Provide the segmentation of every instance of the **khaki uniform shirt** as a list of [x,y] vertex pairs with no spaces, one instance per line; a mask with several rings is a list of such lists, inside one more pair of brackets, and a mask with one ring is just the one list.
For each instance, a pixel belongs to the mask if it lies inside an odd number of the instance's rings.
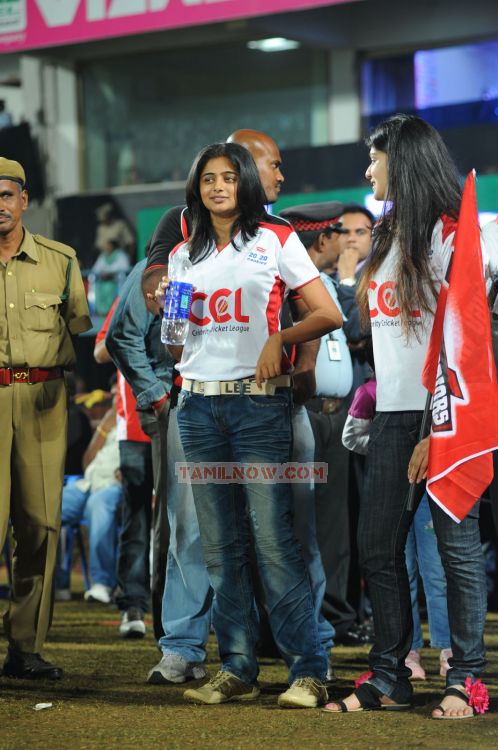
[[70,247],[37,235],[33,235],[25,229],[24,239],[17,253],[7,262],[0,261],[0,367],[15,367],[19,366],[72,368],[75,363],[75,354],[70,335],[84,332],[92,328],[83,282],[74,250]]

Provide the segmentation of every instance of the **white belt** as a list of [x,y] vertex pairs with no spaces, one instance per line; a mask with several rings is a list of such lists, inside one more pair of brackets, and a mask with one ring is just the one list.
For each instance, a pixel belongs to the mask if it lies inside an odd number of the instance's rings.
[[239,395],[274,395],[277,388],[290,388],[292,383],[291,375],[282,375],[280,376],[263,381],[260,388],[257,384],[255,378],[245,378],[240,380],[222,381],[206,381],[190,380],[183,377],[182,384],[182,389],[191,392],[208,396]]

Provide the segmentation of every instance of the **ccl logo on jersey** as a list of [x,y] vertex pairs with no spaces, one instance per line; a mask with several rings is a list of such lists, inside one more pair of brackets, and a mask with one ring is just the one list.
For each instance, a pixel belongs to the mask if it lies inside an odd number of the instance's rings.
[[197,291],[192,294],[192,303],[189,320],[197,326],[208,326],[211,322],[218,323],[227,323],[232,320],[241,323],[248,323],[250,320],[250,316],[243,313],[242,289],[239,288],[234,291],[227,288],[220,288],[209,295],[203,292]]
[[[395,283],[392,281],[386,281],[379,285],[372,279],[369,284],[369,291],[373,294],[376,301],[376,305],[372,304],[370,308],[370,318],[376,318],[380,313],[390,318],[397,318],[400,314],[400,309],[397,300],[395,289]],[[420,318],[421,315],[420,310],[412,310],[410,314],[414,318]]]

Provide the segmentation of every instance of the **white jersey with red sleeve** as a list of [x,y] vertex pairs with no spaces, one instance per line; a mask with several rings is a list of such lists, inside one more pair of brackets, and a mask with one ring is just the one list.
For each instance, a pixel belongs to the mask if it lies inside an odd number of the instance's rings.
[[196,290],[193,295],[188,334],[181,361],[177,367],[183,377],[203,381],[236,380],[254,375],[257,362],[263,347],[270,335],[280,330],[280,313],[284,298],[289,289],[296,289],[320,277],[307,252],[290,225],[261,222],[256,235],[243,247],[239,233],[234,240],[220,251],[214,249],[208,257],[192,267],[192,282]]
[[[377,385],[377,412],[424,410],[427,392],[421,383],[421,376],[430,337],[434,316],[414,308],[411,314],[411,322],[412,332],[407,340],[401,328],[400,313],[397,301],[395,283],[395,270],[399,252],[398,245],[394,242],[386,258],[369,283],[369,302],[372,337]],[[446,216],[437,222],[433,231],[429,255],[434,279],[438,284],[444,279],[452,251],[456,222]]]

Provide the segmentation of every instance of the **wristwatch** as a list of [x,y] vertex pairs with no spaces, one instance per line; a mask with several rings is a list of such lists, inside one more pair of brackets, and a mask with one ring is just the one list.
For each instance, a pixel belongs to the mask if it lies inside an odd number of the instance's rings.
[[355,278],[351,277],[347,277],[345,278],[340,280],[340,284],[346,286],[353,287],[356,283],[356,282]]

